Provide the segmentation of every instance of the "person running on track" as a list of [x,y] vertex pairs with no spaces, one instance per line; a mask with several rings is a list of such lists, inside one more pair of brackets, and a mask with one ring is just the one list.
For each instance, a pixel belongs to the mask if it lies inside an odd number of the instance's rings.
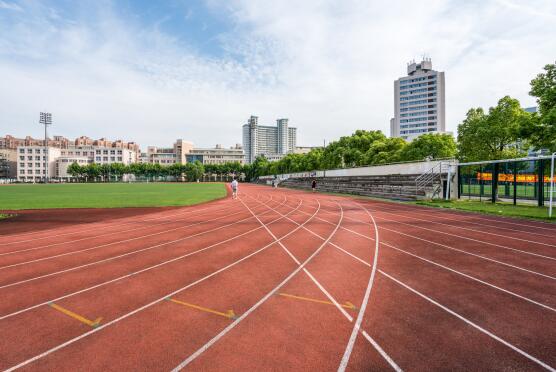
[[237,198],[238,185],[238,181],[234,178],[232,182],[231,181],[232,194],[232,198],[235,199]]
[[312,187],[312,191],[315,192],[316,192],[316,189],[317,183],[315,179],[313,179],[311,186]]

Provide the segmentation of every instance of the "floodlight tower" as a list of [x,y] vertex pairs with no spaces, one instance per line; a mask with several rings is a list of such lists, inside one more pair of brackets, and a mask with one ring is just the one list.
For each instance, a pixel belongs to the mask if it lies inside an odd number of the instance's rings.
[[44,112],[40,112],[40,118],[39,123],[44,126],[45,133],[44,138],[44,155],[45,173],[44,180],[46,184],[48,181],[48,144],[47,129],[48,125],[52,125],[52,114],[50,113]]

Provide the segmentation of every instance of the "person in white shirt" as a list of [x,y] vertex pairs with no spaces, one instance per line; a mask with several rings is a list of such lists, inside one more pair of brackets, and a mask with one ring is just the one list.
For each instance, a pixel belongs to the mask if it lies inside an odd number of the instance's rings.
[[235,199],[237,198],[238,185],[238,181],[234,178],[232,182],[231,181],[232,194],[232,198]]

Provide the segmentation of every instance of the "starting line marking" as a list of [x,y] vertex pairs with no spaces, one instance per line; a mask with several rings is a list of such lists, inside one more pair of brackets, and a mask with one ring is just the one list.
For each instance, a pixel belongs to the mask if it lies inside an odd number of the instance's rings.
[[237,317],[233,310],[227,310],[226,312],[222,312],[211,309],[204,307],[192,304],[178,300],[167,297],[166,300],[177,304],[196,309],[202,311],[214,314],[225,317],[229,319],[237,319]]
[[49,306],[77,320],[94,328],[98,327],[102,319],[102,317],[100,317],[92,321],[76,313],[62,307],[56,304],[51,302]]
[[[285,297],[301,300],[306,301],[324,304],[329,305],[336,305],[332,302],[323,300],[319,300],[311,298],[293,295],[285,293],[278,293],[278,295]],[[353,310],[357,310],[357,308],[355,305],[348,301],[347,301],[343,304],[338,304],[342,307]]]

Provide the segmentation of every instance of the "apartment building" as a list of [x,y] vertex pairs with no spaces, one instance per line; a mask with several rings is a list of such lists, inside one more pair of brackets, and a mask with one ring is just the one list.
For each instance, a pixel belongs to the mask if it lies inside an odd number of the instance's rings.
[[264,155],[267,159],[278,160],[284,157],[286,154],[294,152],[296,145],[297,128],[289,126],[288,119],[277,119],[277,126],[268,126],[258,125],[258,116],[251,116],[246,124],[242,126],[243,136],[243,146],[245,154],[245,163],[250,164],[260,155]]
[[15,179],[17,176],[17,149],[10,149],[0,148],[0,179]]
[[410,62],[407,67],[407,75],[398,79],[394,82],[394,104],[395,112],[394,117],[390,122],[391,137],[400,137],[409,141],[425,133],[445,133],[445,81],[444,72],[432,70],[432,60],[425,57],[420,63]]
[[56,178],[56,160],[60,157],[61,149],[56,147],[48,147],[32,145],[28,146],[21,146],[17,147],[17,180],[24,182],[39,182],[43,181],[47,178]]

